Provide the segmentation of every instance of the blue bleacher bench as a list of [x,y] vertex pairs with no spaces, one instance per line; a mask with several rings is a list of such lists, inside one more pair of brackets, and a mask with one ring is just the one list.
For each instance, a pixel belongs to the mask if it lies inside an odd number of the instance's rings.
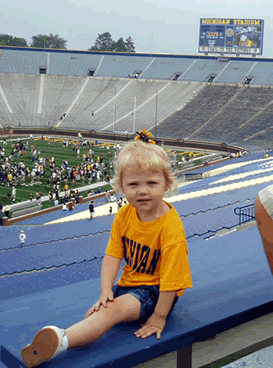
[[[269,269],[257,227],[253,227],[241,232],[234,232],[222,237],[217,237],[211,240],[198,239],[189,244],[189,259],[192,273],[193,289],[187,289],[176,305],[172,313],[168,316],[165,328],[159,341],[154,335],[146,339],[137,339],[133,333],[140,328],[136,322],[118,324],[97,342],[88,346],[64,352],[48,363],[43,363],[40,367],[61,368],[111,367],[115,368],[166,367],[193,368],[208,367],[220,367],[227,363],[267,346],[272,345],[272,337],[263,331],[262,337],[252,331],[261,319],[271,315],[273,307],[273,278]],[[24,368],[20,354],[22,347],[31,342],[36,332],[46,325],[55,325],[61,328],[67,328],[83,319],[87,310],[98,300],[100,293],[100,278],[96,277],[80,282],[34,293],[1,301],[0,307],[0,361],[5,368]],[[169,365],[162,365],[167,358]],[[208,348],[214,341],[214,348]],[[227,344],[228,335],[231,342]],[[120,270],[117,280],[123,271]],[[42,272],[39,280],[42,282]],[[222,340],[221,350],[219,344]]]

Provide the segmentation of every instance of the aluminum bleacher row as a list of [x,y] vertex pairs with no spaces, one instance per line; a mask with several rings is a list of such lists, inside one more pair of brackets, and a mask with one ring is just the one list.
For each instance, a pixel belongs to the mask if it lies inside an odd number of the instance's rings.
[[[262,190],[267,184],[262,182],[262,184],[235,190],[219,194],[214,194],[198,198],[194,198],[172,203],[181,217],[186,228],[186,235],[189,239],[193,234],[201,236],[204,232],[203,229],[207,227],[207,231],[215,232],[220,230],[225,227],[232,227],[238,225],[238,218],[234,214],[234,209],[241,203],[253,203],[258,191]],[[85,225],[87,220],[81,220],[77,221],[77,226],[71,226],[71,222],[51,225],[46,225],[46,231],[41,234],[42,226],[28,227],[23,225],[14,227],[10,226],[8,229],[12,229],[12,232],[7,232],[0,246],[0,250],[18,248],[18,234],[21,229],[25,229],[27,240],[24,246],[47,243],[55,241],[81,237],[104,232],[110,232],[113,220],[113,216],[103,216],[102,218],[92,219],[92,233],[89,227]],[[78,205],[78,212],[87,210],[87,205]],[[202,223],[202,231],[196,229],[194,223]],[[178,193],[182,194],[190,190],[181,188]],[[48,219],[48,215],[43,215],[44,219],[39,222],[46,222],[45,217]],[[215,226],[215,219],[219,220]],[[196,215],[193,219],[190,215]],[[189,189],[194,192],[193,188]]]
[[[1,301],[26,295],[63,286],[69,284],[85,281],[91,278],[99,278],[100,276],[102,262],[102,258],[95,258],[90,261],[87,260],[67,266],[56,268],[52,268],[44,272],[23,273],[19,275],[12,275],[12,277],[5,277],[0,279],[1,288],[0,299]],[[125,265],[124,260],[122,265]]]
[[[209,209],[214,209],[219,206],[223,206],[226,204],[232,204],[237,201],[240,202],[240,194],[246,200],[254,199],[256,190],[260,190],[267,184],[262,184],[259,186],[250,187],[238,190],[239,196],[234,199],[234,194],[236,197],[236,191],[229,192],[221,195],[216,194],[209,197],[209,201],[205,196],[203,199],[192,199],[187,201],[183,201],[183,208],[180,214],[182,216],[186,216],[192,213],[197,213],[199,207],[200,211],[206,211]],[[0,238],[11,234],[20,232],[21,230],[25,231],[35,225],[41,225],[67,216],[69,214],[65,211],[57,211],[45,215],[22,221],[17,226],[11,226],[1,229]],[[256,169],[261,169],[263,166],[267,168],[271,161],[262,159],[261,154],[251,154],[240,158],[240,161],[231,161],[231,163],[250,161],[260,159],[260,163],[249,164],[240,168],[233,169],[232,174],[251,172]],[[185,188],[183,187],[178,190],[178,194],[182,194],[186,192],[190,189],[192,192],[208,188],[210,188],[210,184],[229,175],[229,172],[225,173],[219,173],[216,180],[214,177],[205,179],[207,181],[199,181],[191,183]],[[76,205],[74,209],[73,214],[84,211],[88,211],[88,204],[83,204],[81,205]],[[214,170],[228,165],[225,161],[224,163],[219,163],[213,166]],[[201,173],[206,173],[207,171],[211,171],[211,168],[202,168],[197,171]],[[100,198],[99,200],[95,200],[95,205],[103,203]],[[122,195],[117,194],[118,200]],[[247,180],[248,178],[243,179]]]
[[[77,127],[80,120],[81,128],[109,131],[131,131],[134,122],[136,128],[154,129],[154,115],[157,119],[157,132],[160,136],[196,139],[207,139],[212,141],[239,144],[256,142],[265,148],[272,144],[271,124],[272,108],[272,80],[268,76],[272,71],[272,62],[268,59],[232,58],[224,62],[213,57],[199,56],[131,54],[58,50],[40,50],[0,47],[0,84],[4,98],[0,99],[1,116],[5,124],[14,124],[24,126],[46,126],[49,121],[54,125],[58,122],[63,127]],[[250,72],[252,77],[251,84],[246,86],[242,82]],[[217,74],[212,83],[205,83],[211,74]],[[131,73],[139,72],[138,79],[127,78]],[[60,115],[67,111],[65,119],[60,123]],[[170,81],[176,72],[178,76],[177,81]],[[46,74],[39,75],[41,69],[46,70]],[[86,77],[91,69],[93,77]]]
[[[263,340],[264,346],[268,346],[268,326],[263,325],[262,337],[259,330],[243,344],[240,340],[234,347],[234,339],[245,336],[253,330],[253,323],[259,323],[270,316],[273,302],[272,297],[273,281],[267,263],[257,228],[253,227],[244,231],[229,234],[224,237],[209,240],[199,239],[189,243],[189,257],[194,288],[186,291],[168,318],[161,340],[157,340],[155,336],[142,340],[136,339],[133,333],[138,327],[137,323],[119,324],[93,345],[65,352],[49,363],[45,363],[42,367],[109,367],[142,367],[144,362],[151,360],[149,367],[168,366],[163,364],[168,359],[169,367],[189,367],[190,360],[194,368],[204,366],[204,363],[217,362],[219,367],[237,357],[242,359],[242,366],[258,367],[253,356],[245,357],[247,349],[252,352],[258,339]],[[83,318],[87,310],[99,297],[101,257],[93,260],[42,272],[37,272],[1,278],[1,297],[0,330],[1,360],[5,367],[12,368],[23,366],[21,362],[20,351],[23,345],[29,342],[34,333],[44,325],[53,324],[65,328]],[[97,257],[100,244],[105,249],[105,242],[99,242],[95,245],[89,245],[89,251]],[[233,341],[228,334],[233,331]],[[221,339],[226,341],[221,345]],[[251,360],[253,365],[247,365]],[[214,342],[213,354],[211,351]],[[79,246],[75,244],[76,251]]]
[[259,85],[273,85],[272,78],[268,78],[272,73],[273,67],[270,59],[258,59],[231,57],[225,62],[212,56],[193,56],[181,55],[151,54],[96,52],[61,50],[16,48],[12,48],[2,46],[0,50],[1,56],[0,67],[2,73],[16,73],[37,74],[41,72],[41,67],[49,75],[86,76],[90,70],[93,71],[93,75],[105,77],[119,77],[123,78],[140,70],[140,78],[149,79],[170,79],[175,73],[179,73],[178,80],[195,81],[205,82],[210,74],[216,74],[215,82],[222,83],[241,83],[244,77],[250,74],[253,78],[252,84]]
[[[51,225],[39,226],[33,227],[32,229],[26,230],[26,234],[27,238],[25,244],[23,248],[27,245],[31,245],[48,243],[60,240],[73,239],[73,238],[78,239],[81,237],[86,237],[91,234],[95,235],[96,234],[106,232],[111,230],[113,220],[113,216],[109,217],[105,216],[103,217],[95,219],[92,219],[89,224],[89,220],[81,220],[74,222],[68,222]],[[9,245],[10,243],[10,248],[13,248],[19,245],[18,237],[18,233],[16,234],[12,234],[4,238]],[[1,249],[7,249],[6,245],[1,245]],[[92,221],[92,225],[90,224]]]
[[[112,225],[113,217],[104,217],[92,220],[92,227],[86,224],[87,220],[77,221],[76,226],[71,226],[71,222],[60,224],[50,225],[35,227],[25,231],[27,239],[23,246],[19,246],[18,236],[18,232],[5,237],[0,247],[2,251],[0,256],[1,264],[0,276],[17,272],[29,271],[35,269],[47,268],[69,264],[87,259],[92,259],[92,257],[103,257],[105,249],[102,245],[107,243]],[[204,213],[199,213],[195,216],[185,217],[183,220],[187,239],[193,235],[200,236],[208,232],[216,232],[224,228],[230,228],[238,225],[238,219],[234,212],[234,208],[238,205],[228,205],[224,208],[219,208],[212,210],[208,210]],[[175,203],[176,210],[180,213],[180,209],[183,208],[183,203]],[[88,253],[88,247],[92,247],[92,252]],[[97,246],[101,251],[97,253]]]
[[[138,54],[132,55],[43,50],[31,50],[0,47],[0,85],[7,100],[0,98],[1,117],[6,124],[26,126],[45,126],[49,120],[55,124],[64,111],[68,114],[60,126],[77,127],[100,130],[131,130],[135,117],[136,129],[148,128],[152,132],[154,117],[157,112],[157,135],[211,140],[242,144],[248,143],[267,148],[272,144],[271,124],[272,108],[272,60],[235,58],[223,63],[211,57],[188,57]],[[185,195],[203,190],[209,191],[223,185],[246,181],[258,177],[264,179],[263,183],[221,193],[186,199],[173,203],[183,221],[188,242],[193,288],[186,291],[167,320],[161,340],[153,336],[145,340],[137,340],[133,334],[139,327],[136,323],[117,325],[95,344],[63,353],[50,363],[44,363],[42,367],[80,367],[181,368],[236,367],[228,362],[236,361],[236,366],[269,367],[273,360],[273,348],[269,352],[266,360],[264,350],[248,356],[252,352],[273,345],[272,331],[273,282],[258,230],[256,226],[243,231],[233,231],[238,221],[234,213],[234,207],[253,202],[258,192],[269,184],[270,171],[259,174],[253,171],[271,167],[269,161],[261,161],[193,183],[179,189],[179,194]],[[65,328],[79,321],[99,297],[101,264],[114,216],[109,216],[54,225],[41,226],[49,221],[66,216],[71,213],[59,211],[0,230],[0,368],[23,368],[20,349],[30,342],[36,331],[47,324]],[[23,247],[19,246],[18,235],[21,229],[25,230],[28,239]],[[213,237],[217,231],[228,228],[233,232],[221,237]],[[230,176],[239,173],[249,174],[249,178],[228,180]],[[242,81],[251,72],[253,78],[249,87],[241,85]],[[87,205],[76,205],[73,214],[88,209]],[[215,80],[209,84],[204,82],[211,73],[216,73]],[[141,72],[138,79],[128,78],[128,73]],[[169,81],[176,71],[181,73],[176,81]],[[235,162],[244,162],[255,156],[249,155]],[[92,78],[86,76],[90,68],[94,73]],[[205,173],[211,169],[205,168],[199,171]],[[38,75],[43,68],[47,74]],[[225,178],[221,185],[215,182]],[[220,169],[225,163],[214,167]]]
[[[174,202],[173,204],[182,218],[194,214],[215,210],[215,209],[249,201],[254,202],[257,192],[267,186],[267,182],[264,183],[222,193],[207,195],[203,197],[184,200],[180,202]],[[22,230],[29,232],[33,225],[41,225],[54,220],[66,217],[69,213],[65,211],[58,211],[20,222],[19,225],[2,228],[0,238],[14,233],[14,247],[17,243],[17,234]],[[232,169],[232,175],[246,173],[250,175],[242,179],[233,179],[233,183],[246,181],[257,177],[251,173],[258,169],[265,168],[268,170],[271,168],[271,161],[262,159],[261,155],[253,154],[242,158],[238,161],[231,161],[230,166],[233,163],[243,163],[249,156],[251,161],[257,158],[261,160],[236,169]],[[201,190],[211,189],[220,185],[213,183],[230,175],[229,171],[223,173],[219,173],[217,176],[194,182],[184,187],[179,188],[178,194],[185,194],[189,192],[197,192]],[[73,214],[88,210],[88,204],[76,205]],[[69,238],[71,230],[68,225],[68,231],[64,230],[60,232],[54,231],[61,236],[67,236],[63,239]],[[105,231],[110,231],[111,225],[113,220],[112,215],[108,218],[103,217],[109,226]],[[200,236],[202,233],[196,233],[193,228],[189,228],[188,238],[195,233]],[[214,170],[224,166],[228,167],[227,163],[220,163],[214,166]],[[259,177],[267,177],[273,170],[272,166],[272,170],[263,174],[259,173]],[[204,173],[212,169],[204,168],[197,171]],[[100,200],[95,200],[95,204],[108,203]],[[78,235],[87,235],[78,230],[77,230]],[[224,181],[221,185],[226,185],[231,182]],[[28,244],[32,244],[30,239],[28,236]],[[232,216],[232,210],[230,206],[230,216]],[[235,217],[232,223],[236,224]],[[51,225],[53,229],[56,228],[55,225]],[[56,240],[53,237],[50,241]],[[119,193],[116,198],[120,198]],[[34,245],[35,243],[35,235],[34,237]],[[46,236],[50,236],[48,233]]]
[[[103,257],[109,238],[109,233],[103,234],[77,238],[55,243],[55,242],[40,245],[36,245],[32,247],[26,247],[19,249],[7,251],[1,254],[1,275],[7,274],[18,273],[46,268],[59,267],[65,265],[70,265],[75,263],[79,263],[86,260],[90,261],[94,259]],[[41,239],[42,242],[45,239]]]
[[[204,140],[218,142],[226,142],[237,144],[250,143],[253,139],[259,135],[260,144],[265,143],[268,149],[272,145],[270,132],[271,126],[270,116],[272,116],[272,105],[273,93],[271,88],[253,87],[246,88],[244,85],[227,85],[208,84],[198,91],[185,107],[174,112],[157,126],[157,135],[162,136],[171,137],[176,135],[187,139]],[[154,128],[151,130],[154,135]],[[263,131],[262,135],[259,133]]]
[[[216,231],[226,228],[234,228],[238,221],[234,213],[234,207],[253,202],[258,192],[268,184],[264,183],[240,189],[173,202],[183,222],[188,240],[189,258],[194,288],[186,290],[168,319],[161,341],[154,336],[142,341],[136,339],[133,334],[139,326],[135,323],[117,325],[95,344],[64,353],[43,367],[60,367],[142,367],[206,367],[214,362],[210,367],[234,367],[226,364],[235,360],[238,366],[249,366],[256,368],[257,356],[265,357],[264,349],[248,356],[252,352],[272,345],[269,326],[271,319],[273,282],[258,230],[256,226],[243,231],[234,231],[225,236],[212,238]],[[0,260],[1,264],[0,277],[0,362],[7,368],[23,367],[20,351],[38,329],[49,324],[65,328],[83,318],[87,310],[99,298],[101,264],[110,234],[113,216],[102,216],[94,219],[40,226],[30,225],[13,226],[14,233],[1,237]],[[248,156],[256,162],[248,163],[247,156],[221,165],[216,165],[214,169],[222,170],[235,163],[247,163],[247,165],[179,188],[179,194],[185,195],[205,189],[218,188],[213,182],[222,179],[227,179],[239,171],[250,174],[260,168],[271,168],[271,160],[262,160],[263,153]],[[24,246],[19,246],[18,235],[21,226],[25,226],[27,238]],[[86,210],[87,204],[75,206],[75,211]],[[42,215],[44,223],[50,220],[48,215]],[[203,168],[203,173],[213,169]],[[61,216],[70,214],[59,211]],[[245,340],[246,334],[253,336]],[[250,335],[255,328],[255,336]]]

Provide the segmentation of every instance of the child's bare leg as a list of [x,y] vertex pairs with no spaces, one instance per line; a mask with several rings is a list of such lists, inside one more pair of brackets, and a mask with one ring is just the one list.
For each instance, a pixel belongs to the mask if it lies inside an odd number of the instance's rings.
[[126,294],[117,298],[112,302],[107,301],[107,307],[100,306],[100,309],[85,319],[70,327],[65,331],[69,342],[69,349],[78,347],[90,344],[98,340],[117,324],[121,322],[131,322],[139,319],[140,315],[141,303],[136,297],[130,294]]

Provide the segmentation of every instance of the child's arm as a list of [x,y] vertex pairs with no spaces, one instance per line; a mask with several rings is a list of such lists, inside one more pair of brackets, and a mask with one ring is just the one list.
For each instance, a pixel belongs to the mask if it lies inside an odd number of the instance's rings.
[[105,289],[111,289],[112,291],[113,286],[119,271],[122,259],[117,258],[107,255],[105,255],[103,260],[101,272],[101,291]]
[[156,333],[158,339],[160,339],[166,324],[166,319],[170,310],[175,297],[177,292],[175,291],[160,291],[159,298],[155,308],[154,312],[146,322],[139,330],[134,333],[136,337],[146,338]]
[[155,314],[163,318],[167,318],[177,292],[175,291],[160,291],[158,300],[155,308],[154,313]]
[[98,311],[101,305],[107,308],[107,302],[110,301],[112,302],[114,299],[113,291],[112,289],[116,278],[119,271],[120,265],[122,260],[108,255],[105,255],[103,260],[101,272],[101,293],[99,301],[94,304],[88,311],[85,316],[85,319],[92,315],[96,311]]

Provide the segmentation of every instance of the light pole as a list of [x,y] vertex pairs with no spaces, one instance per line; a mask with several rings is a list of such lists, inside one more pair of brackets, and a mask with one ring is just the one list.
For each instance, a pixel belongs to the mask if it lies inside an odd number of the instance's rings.
[[135,125],[136,111],[136,97],[135,95],[134,102],[134,111],[133,115],[134,113],[133,126],[133,134],[135,134]]
[[47,30],[47,28],[45,32],[44,43],[44,52],[45,50],[45,41]]
[[114,114],[113,129],[113,134],[114,132],[116,118],[116,89],[115,87],[115,91],[114,106]]
[[157,92],[158,92],[156,89],[156,104],[155,119],[155,140],[156,138],[156,132],[157,118]]

